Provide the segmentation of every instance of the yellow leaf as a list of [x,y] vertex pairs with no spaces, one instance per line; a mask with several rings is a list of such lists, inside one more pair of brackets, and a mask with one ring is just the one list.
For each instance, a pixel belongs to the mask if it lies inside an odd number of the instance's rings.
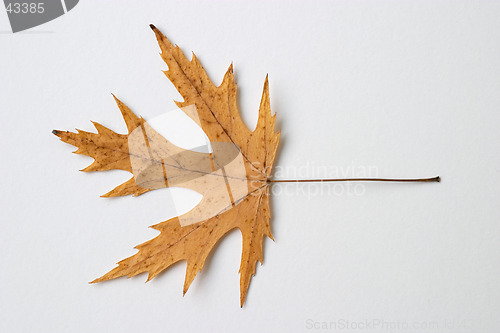
[[148,271],[148,281],[176,262],[186,259],[187,265],[184,289],[185,294],[216,243],[228,232],[236,227],[241,230],[243,243],[240,270],[240,302],[243,307],[251,278],[255,273],[257,261],[263,262],[263,236],[272,237],[270,227],[269,190],[269,178],[280,136],[275,130],[275,116],[271,114],[267,76],[265,81],[256,128],[252,131],[247,128],[240,117],[236,101],[237,88],[234,80],[232,64],[228,69],[220,86],[216,86],[212,83],[195,55],[189,61],[178,47],[174,46],[156,27],[151,26],[156,35],[161,51],[161,55],[169,69],[164,72],[185,100],[175,103],[203,129],[210,140],[212,148],[212,153],[201,153],[183,149],[176,146],[164,138],[120,101],[115,98],[129,131],[126,135],[119,134],[95,122],[97,134],[78,130],[74,133],[65,131],[52,131],[63,141],[78,147],[76,153],[91,156],[95,161],[82,171],[99,171],[118,169],[131,172],[134,177],[102,196],[140,195],[148,191],[171,186],[180,186],[192,189],[203,195],[202,201],[189,212],[153,226],[160,234],[153,239],[137,246],[138,253],[119,262],[117,267],[93,282],[99,282],[123,276],[130,277]]

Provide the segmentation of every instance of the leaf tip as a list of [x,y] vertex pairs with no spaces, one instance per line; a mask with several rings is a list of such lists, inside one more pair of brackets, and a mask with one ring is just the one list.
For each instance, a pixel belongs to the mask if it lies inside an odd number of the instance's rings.
[[267,92],[268,92],[269,88],[269,82],[268,75],[267,73],[265,78],[264,85],[264,91]]
[[151,24],[150,23],[150,27],[155,34],[158,40],[159,41],[163,39],[164,37],[163,35],[160,31],[155,25]]
[[248,285],[247,288],[247,289],[243,291],[240,291],[240,308],[243,308],[244,302],[245,304],[248,289]]

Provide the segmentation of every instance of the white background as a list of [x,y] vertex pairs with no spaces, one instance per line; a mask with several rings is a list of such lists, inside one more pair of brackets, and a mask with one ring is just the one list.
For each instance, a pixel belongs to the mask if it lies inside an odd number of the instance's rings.
[[[386,332],[399,323],[400,329],[430,326],[429,332],[494,332],[500,330],[500,213],[498,194],[500,182],[500,1],[344,1],[316,2],[214,1],[88,1],[82,1],[65,16],[23,33],[11,34],[6,13],[0,9],[1,213],[0,331],[5,332],[172,332],[194,331],[287,332],[316,331],[313,327],[326,322],[330,331],[343,331],[333,325],[351,322],[350,331],[369,323],[385,322],[385,326],[366,327],[368,332]],[[98,197],[130,177],[122,171],[85,174],[77,171],[91,163],[90,158],[69,153],[75,149],[52,136],[52,129],[92,129],[91,119],[122,133],[126,130],[110,93],[114,93],[146,120],[176,107],[172,100],[181,98],[160,70],[165,69],[150,23],[154,24],[188,54],[194,50],[216,85],[233,61],[238,83],[240,109],[249,128],[254,126],[265,76],[269,72],[272,109],[277,112],[282,139],[276,166],[307,169],[310,175],[320,165],[346,170],[375,167],[380,177],[442,177],[442,183],[416,184],[365,183],[362,195],[314,193],[314,187],[281,184],[274,187],[272,227],[276,242],[265,239],[264,266],[258,266],[243,310],[239,306],[239,265],[242,239],[238,231],[230,233],[218,246],[184,298],[182,292],[185,263],[178,264],[145,285],[146,275],[94,285],[86,283],[114,268],[114,263],[135,253],[132,247],[157,235],[149,226],[170,217],[161,191],[134,198],[105,199]]]

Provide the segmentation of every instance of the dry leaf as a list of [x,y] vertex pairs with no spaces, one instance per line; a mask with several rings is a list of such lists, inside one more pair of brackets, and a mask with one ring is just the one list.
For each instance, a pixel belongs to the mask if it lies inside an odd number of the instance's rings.
[[269,188],[269,179],[279,139],[279,133],[274,132],[275,116],[271,115],[267,76],[265,81],[257,125],[253,132],[246,127],[239,115],[236,98],[237,91],[231,64],[220,86],[216,87],[210,80],[194,53],[191,61],[156,28],[151,26],[156,36],[168,69],[165,73],[185,100],[176,104],[204,130],[211,143],[213,153],[201,153],[183,149],[172,144],[158,133],[120,101],[115,98],[127,126],[128,135],[119,134],[95,122],[98,133],[57,131],[52,132],[63,141],[78,147],[76,153],[92,157],[95,161],[82,171],[99,171],[117,169],[131,172],[134,176],[108,193],[103,197],[132,195],[137,196],[151,190],[171,186],[180,186],[192,189],[204,195],[202,201],[188,213],[151,226],[161,233],[153,239],[137,246],[138,253],[119,262],[117,267],[93,282],[99,282],[123,276],[131,277],[144,272],[149,272],[148,281],[176,262],[186,259],[187,265],[184,288],[185,293],[216,243],[231,229],[240,228],[243,242],[240,270],[240,302],[242,307],[245,300],[251,277],[255,274],[256,262],[263,261],[263,236],[272,237],[270,229]]

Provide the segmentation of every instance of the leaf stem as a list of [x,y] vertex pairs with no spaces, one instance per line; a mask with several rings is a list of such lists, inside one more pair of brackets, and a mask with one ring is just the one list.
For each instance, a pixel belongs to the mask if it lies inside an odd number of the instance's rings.
[[367,182],[440,182],[441,180],[439,176],[430,178],[408,179],[397,179],[375,178],[349,178],[327,179],[285,179],[277,180],[269,179],[268,182],[271,183],[294,183],[317,182],[350,182],[354,181]]

